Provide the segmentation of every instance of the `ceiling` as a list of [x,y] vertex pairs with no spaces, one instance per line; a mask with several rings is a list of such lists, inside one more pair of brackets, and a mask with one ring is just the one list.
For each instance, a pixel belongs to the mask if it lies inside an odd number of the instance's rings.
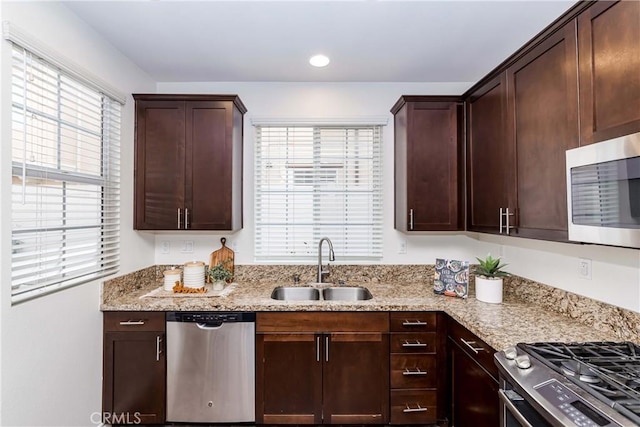
[[[435,1],[365,0],[343,1],[321,0],[301,1],[186,1],[71,1],[63,3],[158,82],[269,81],[300,82],[476,82],[568,9],[575,1]],[[312,68],[307,59],[315,53],[323,53],[331,58],[331,63],[323,69]]]

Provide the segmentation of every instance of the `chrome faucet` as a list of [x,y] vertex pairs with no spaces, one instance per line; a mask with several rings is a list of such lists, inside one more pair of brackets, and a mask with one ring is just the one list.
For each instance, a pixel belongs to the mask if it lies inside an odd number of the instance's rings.
[[318,264],[317,283],[323,283],[323,277],[329,274],[328,264],[326,270],[323,270],[322,263],[322,245],[325,240],[329,246],[329,261],[335,261],[335,257],[333,247],[331,240],[327,236],[320,239],[318,247]]

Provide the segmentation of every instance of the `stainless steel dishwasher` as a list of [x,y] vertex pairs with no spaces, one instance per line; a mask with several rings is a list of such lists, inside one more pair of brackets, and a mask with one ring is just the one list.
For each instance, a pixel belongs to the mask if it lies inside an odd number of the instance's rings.
[[167,421],[176,422],[201,422],[208,423],[255,422],[255,313],[195,312],[168,312],[166,316],[167,382]]

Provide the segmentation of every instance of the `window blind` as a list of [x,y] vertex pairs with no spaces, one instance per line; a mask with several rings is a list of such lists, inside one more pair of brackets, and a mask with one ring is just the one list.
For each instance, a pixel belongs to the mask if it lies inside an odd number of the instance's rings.
[[325,236],[331,238],[337,259],[348,260],[379,259],[382,255],[381,135],[381,126],[324,126],[256,126],[255,175],[255,209],[256,221],[255,252],[256,260],[316,259],[318,241]]
[[113,99],[73,78],[20,46],[12,45],[12,246],[11,270],[12,301],[17,302],[101,277],[116,272],[119,264],[119,155],[121,105]]

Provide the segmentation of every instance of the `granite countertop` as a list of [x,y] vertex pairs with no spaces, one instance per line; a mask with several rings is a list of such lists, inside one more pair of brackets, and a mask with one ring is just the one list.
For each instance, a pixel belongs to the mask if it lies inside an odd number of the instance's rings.
[[122,288],[117,291],[103,292],[102,311],[257,311],[444,311],[494,348],[500,350],[520,342],[554,341],[571,342],[612,340],[621,341],[612,332],[595,328],[539,305],[524,301],[507,292],[503,304],[482,303],[471,296],[465,299],[435,295],[428,281],[387,283],[370,281],[362,283],[348,282],[349,286],[361,285],[367,287],[374,297],[370,300],[354,302],[334,301],[279,301],[269,298],[273,288],[278,285],[291,285],[286,282],[262,282],[238,283],[228,296],[214,297],[142,297],[163,284],[158,280],[149,280],[142,283],[138,281],[135,288]]

